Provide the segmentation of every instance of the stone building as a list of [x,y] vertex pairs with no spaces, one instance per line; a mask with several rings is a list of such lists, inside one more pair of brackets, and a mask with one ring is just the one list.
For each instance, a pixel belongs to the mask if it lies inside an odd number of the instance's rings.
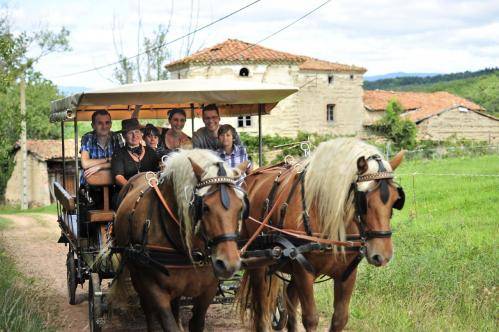
[[[53,187],[53,182],[58,180],[62,185],[62,143],[58,140],[28,140],[27,145],[28,157],[27,155],[28,181],[28,204],[30,207],[35,206],[43,206],[48,205],[54,202],[51,192]],[[15,146],[15,166],[11,176],[7,183],[5,198],[6,203],[10,205],[20,205],[22,192],[22,174],[21,153],[19,145]],[[66,170],[66,189],[72,194],[74,194],[74,140],[65,140]]]
[[400,92],[376,90],[365,92],[363,97],[366,113],[364,124],[366,128],[382,117],[390,100],[397,100],[405,111],[400,115],[416,123],[418,130],[418,138],[429,140],[444,140],[449,137],[453,137],[484,141],[492,143],[499,142],[499,119],[486,113],[483,107],[470,101],[447,92],[435,92],[431,93],[419,92]]
[[[172,79],[209,78],[227,78],[298,86],[298,92],[280,102],[271,114],[263,117],[262,125],[264,134],[277,133],[281,135],[294,136],[300,131],[323,133],[330,133],[334,135],[354,135],[363,130],[362,121],[365,112],[362,101],[363,89],[363,75],[367,70],[361,67],[330,62],[309,57],[282,52],[233,39],[223,42],[166,65]],[[237,118],[226,118],[221,122],[233,124],[238,130],[254,133],[258,131],[257,117],[244,116]],[[196,127],[201,126],[201,122],[197,120]],[[185,128],[191,128],[188,123]]]

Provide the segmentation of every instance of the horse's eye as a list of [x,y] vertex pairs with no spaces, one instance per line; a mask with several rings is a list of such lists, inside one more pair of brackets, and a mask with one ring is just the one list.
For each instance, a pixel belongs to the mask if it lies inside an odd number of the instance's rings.
[[208,213],[210,210],[210,209],[207,205],[203,205],[203,211],[204,213]]

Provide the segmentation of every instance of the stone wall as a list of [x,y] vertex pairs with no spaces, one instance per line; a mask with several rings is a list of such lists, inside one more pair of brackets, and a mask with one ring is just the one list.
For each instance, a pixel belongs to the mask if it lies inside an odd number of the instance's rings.
[[458,107],[425,120],[418,124],[418,139],[443,140],[453,135],[462,138],[484,141],[495,143],[499,142],[499,120],[494,119],[460,107]]
[[[189,65],[181,69],[170,72],[172,79],[205,78],[223,78],[259,81],[257,82],[291,85],[301,88],[298,92],[282,100],[274,109],[271,114],[262,117],[262,129],[264,134],[275,134],[290,136],[295,136],[299,131],[314,132],[323,134],[328,133],[335,135],[355,135],[362,131],[362,125],[365,114],[362,97],[363,76],[359,74],[341,73],[331,73],[319,71],[300,71],[296,64],[246,64],[242,65],[226,64],[227,65]],[[252,116],[252,126],[237,129],[243,132],[258,133],[258,116]],[[334,104],[334,122],[327,122],[327,104]],[[224,118],[221,123],[228,123],[237,128],[237,118]],[[239,77],[239,70],[244,67],[249,70],[249,77]],[[199,128],[203,123],[199,120],[195,120],[195,128]],[[186,125],[186,133],[192,127],[189,121]]]
[[[28,203],[30,207],[35,206],[44,206],[50,204],[49,182],[46,162],[40,160],[28,152],[27,164],[28,162]],[[11,176],[7,183],[5,198],[7,204],[12,205],[21,205],[22,185],[21,153],[19,149],[15,156],[15,166]]]

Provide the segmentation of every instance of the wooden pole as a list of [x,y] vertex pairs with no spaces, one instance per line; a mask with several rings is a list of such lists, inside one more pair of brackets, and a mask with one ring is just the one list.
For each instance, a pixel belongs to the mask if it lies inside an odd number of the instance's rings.
[[258,147],[259,161],[259,166],[260,168],[263,164],[263,148],[262,129],[262,116],[264,104],[259,104],[258,107],[258,118],[259,138],[259,143]]
[[26,144],[27,138],[26,129],[27,131],[26,122],[26,97],[25,93],[26,87],[25,76],[23,72],[20,79],[20,102],[21,124],[21,135],[20,139],[21,151],[21,177],[22,181],[21,186],[21,210],[26,210],[28,207],[28,181],[27,148]]
[[194,104],[192,103],[190,104],[191,110],[191,137],[193,137],[195,128],[194,123],[195,116],[194,112],[195,112]]

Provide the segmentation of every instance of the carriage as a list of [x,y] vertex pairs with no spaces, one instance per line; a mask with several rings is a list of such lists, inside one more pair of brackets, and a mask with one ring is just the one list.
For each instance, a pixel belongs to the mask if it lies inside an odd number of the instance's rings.
[[[61,129],[63,160],[63,174],[62,183],[54,182],[54,193],[57,200],[58,222],[62,232],[59,241],[69,247],[66,263],[69,304],[76,304],[76,287],[88,282],[89,317],[91,330],[100,330],[107,309],[106,292],[101,288],[102,280],[111,279],[117,274],[111,266],[95,265],[97,256],[107,240],[109,228],[115,217],[115,213],[110,206],[110,189],[114,182],[109,170],[102,170],[87,178],[88,185],[102,189],[103,208],[96,210],[83,210],[79,189],[79,176],[82,169],[77,157],[74,161],[74,193],[69,192],[68,162],[65,157],[65,123],[73,122],[75,156],[79,156],[78,123],[82,121],[90,121],[93,111],[105,109],[111,114],[112,120],[120,120],[132,118],[145,119],[166,119],[167,112],[173,108],[183,108],[191,119],[192,131],[194,131],[194,118],[200,116],[203,105],[214,103],[218,105],[221,116],[237,116],[258,115],[259,138],[259,165],[262,161],[262,148],[261,125],[262,116],[269,113],[279,101],[297,91],[295,87],[250,82],[239,80],[168,80],[126,85],[115,88],[74,95],[52,102],[50,122],[60,122]],[[234,300],[226,294],[233,294],[237,286],[237,282],[227,283],[220,288],[228,293],[215,297],[215,302],[222,303]]]

